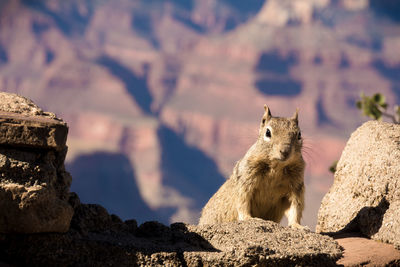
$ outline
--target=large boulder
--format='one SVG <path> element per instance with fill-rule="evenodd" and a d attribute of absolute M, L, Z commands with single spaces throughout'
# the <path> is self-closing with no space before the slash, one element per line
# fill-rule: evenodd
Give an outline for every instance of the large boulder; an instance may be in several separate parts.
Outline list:
<path fill-rule="evenodd" d="M 375 121 L 369 121 L 357 129 L 351 136 L 338 163 L 333 185 L 323 199 L 318 215 L 317 232 L 332 232 L 359 231 L 363 234 L 373 239 L 394 244 L 398 249 L 400 245 L 400 218 L 398 214 L 400 206 L 400 125 Z"/>
<path fill-rule="evenodd" d="M 30 100 L 17 95 L 0 92 L 0 220 L 0 233 L 28 233 L 51 232 L 64 232 L 68 231 L 73 212 L 73 208 L 68 204 L 69 190 L 71 179 L 70 175 L 65 171 L 64 164 L 67 149 L 66 142 L 68 127 L 62 120 L 56 118 L 54 114 L 44 112 Z"/>

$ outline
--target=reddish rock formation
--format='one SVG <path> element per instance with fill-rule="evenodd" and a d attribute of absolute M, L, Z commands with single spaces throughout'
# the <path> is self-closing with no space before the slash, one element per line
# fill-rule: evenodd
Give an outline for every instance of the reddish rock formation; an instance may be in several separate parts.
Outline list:
<path fill-rule="evenodd" d="M 348 234 L 342 234 L 335 237 L 335 239 L 343 249 L 343 257 L 339 260 L 337 262 L 338 265 L 349 266 L 398 266 L 400 263 L 400 251 L 396 249 L 392 245 L 379 242 L 363 237 L 356 233 L 352 233 Z"/>
<path fill-rule="evenodd" d="M 0 37 L 0 86 L 2 90 L 26 95 L 40 105 L 61 115 L 71 126 L 69 163 L 80 155 L 104 151 L 122 153 L 129 157 L 136 172 L 140 191 L 147 203 L 154 209 L 165 207 L 177 209 L 173 217 L 168 213 L 169 218 L 195 222 L 201 197 L 192 199 L 175 188 L 167 187 L 165 179 L 167 170 L 161 170 L 163 149 L 159 143 L 158 129 L 165 126 L 173 130 L 187 147 L 201 151 L 205 159 L 216 161 L 217 167 L 213 177 L 228 176 L 235 162 L 253 141 L 261 107 L 266 103 L 283 115 L 287 115 L 299 106 L 301 127 L 311 149 L 307 179 L 308 206 L 305 219 L 311 227 L 318 207 L 316 200 L 333 181 L 327 169 L 334 160 L 339 158 L 341 148 L 351 131 L 363 121 L 354 104 L 361 90 L 369 94 L 378 91 L 384 93 L 392 107 L 398 97 L 400 56 L 398 52 L 398 24 L 384 18 L 395 19 L 384 5 L 372 0 L 369 7 L 366 1 L 267 1 L 247 1 L 245 5 L 237 1 L 210 1 L 192 0 L 185 4 L 175 1 L 154 2 L 121 0 L 93 5 L 89 3 L 55 1 L 50 4 L 25 1 L 8 1 L 1 4 Z M 188 187 L 198 186 L 187 176 Z M 215 192 L 203 192 L 203 197 Z"/>

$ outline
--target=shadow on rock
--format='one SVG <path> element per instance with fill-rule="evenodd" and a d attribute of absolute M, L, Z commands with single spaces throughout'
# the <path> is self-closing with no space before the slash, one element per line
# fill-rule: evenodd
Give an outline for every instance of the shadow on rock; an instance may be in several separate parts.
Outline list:
<path fill-rule="evenodd" d="M 157 222 L 146 222 L 138 227 L 135 220 L 128 220 L 124 222 L 116 215 L 109 215 L 103 206 L 95 204 L 81 204 L 76 194 L 72 193 L 70 200 L 71 205 L 75 207 L 75 211 L 70 230 L 64 234 L 51 233 L 30 235 L 0 235 L 0 262 L 20 266 L 113 266 L 162 265 L 169 262 L 173 266 L 181 266 L 186 263 L 183 257 L 183 252 L 214 252 L 218 251 L 206 240 L 198 234 L 190 231 L 184 223 L 175 223 L 169 227 Z"/>
<path fill-rule="evenodd" d="M 370 237 L 375 234 L 378 233 L 380 228 L 381 228 L 384 216 L 390 205 L 384 196 L 377 206 L 363 207 L 357 214 L 345 227 L 338 231 L 334 232 L 324 232 L 320 233 L 335 237 L 340 237 L 344 234 L 350 233 L 354 233 L 354 236 L 360 236 L 355 233 L 359 233 L 365 236 Z"/>

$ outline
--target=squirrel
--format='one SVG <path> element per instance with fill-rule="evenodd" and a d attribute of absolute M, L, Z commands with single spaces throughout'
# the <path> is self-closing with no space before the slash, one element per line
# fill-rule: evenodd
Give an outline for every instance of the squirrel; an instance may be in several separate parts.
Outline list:
<path fill-rule="evenodd" d="M 301 153 L 303 141 L 298 123 L 298 108 L 291 118 L 273 117 L 269 108 L 264 104 L 264 113 L 261 122 L 257 141 L 252 145 L 243 158 L 237 162 L 230 177 L 211 198 L 204 207 L 199 221 L 199 225 L 245 220 L 255 217 L 280 223 L 284 213 L 288 219 L 288 226 L 295 228 L 307 228 L 300 225 L 304 204 L 304 175 L 305 163 Z"/>

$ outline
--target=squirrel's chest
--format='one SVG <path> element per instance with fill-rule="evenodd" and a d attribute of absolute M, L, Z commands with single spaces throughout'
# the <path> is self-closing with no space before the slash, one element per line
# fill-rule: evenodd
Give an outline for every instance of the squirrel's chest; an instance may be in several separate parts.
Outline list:
<path fill-rule="evenodd" d="M 258 186 L 254 190 L 253 195 L 253 199 L 258 202 L 262 202 L 266 201 L 270 202 L 279 201 L 283 198 L 289 195 L 292 190 L 293 186 L 290 179 L 285 174 L 283 170 L 278 171 L 271 171 L 265 174 L 258 182 Z"/>

